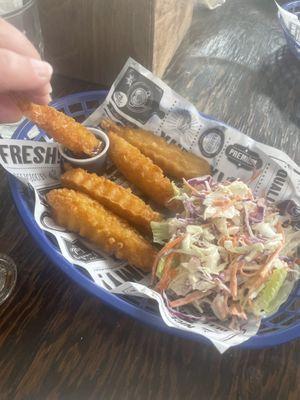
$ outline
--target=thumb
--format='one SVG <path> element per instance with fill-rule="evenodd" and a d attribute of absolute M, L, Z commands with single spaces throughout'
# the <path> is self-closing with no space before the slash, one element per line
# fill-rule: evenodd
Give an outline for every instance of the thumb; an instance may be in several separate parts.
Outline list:
<path fill-rule="evenodd" d="M 0 49 L 0 93 L 11 91 L 21 91 L 34 90 L 46 84 L 50 81 L 53 70 L 51 66 L 48 63 L 35 59 L 28 58 L 6 49 Z"/>

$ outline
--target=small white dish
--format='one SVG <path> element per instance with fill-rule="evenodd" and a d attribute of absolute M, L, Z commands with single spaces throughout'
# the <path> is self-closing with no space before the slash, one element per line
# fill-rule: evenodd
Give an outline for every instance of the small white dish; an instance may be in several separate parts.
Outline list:
<path fill-rule="evenodd" d="M 97 128 L 87 127 L 88 130 L 102 141 L 104 146 L 101 152 L 94 157 L 86 158 L 78 158 L 72 157 L 63 145 L 59 144 L 59 152 L 61 156 L 63 162 L 68 162 L 74 167 L 81 168 L 85 169 L 91 172 L 102 172 L 105 168 L 108 153 L 109 145 L 109 139 L 105 132 Z"/>

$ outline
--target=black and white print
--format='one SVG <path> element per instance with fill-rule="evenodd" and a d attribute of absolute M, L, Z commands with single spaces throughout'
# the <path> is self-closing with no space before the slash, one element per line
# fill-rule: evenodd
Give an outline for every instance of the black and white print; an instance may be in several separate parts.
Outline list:
<path fill-rule="evenodd" d="M 228 160 L 237 166 L 237 168 L 242 168 L 249 171 L 255 170 L 259 170 L 262 166 L 263 162 L 258 153 L 251 150 L 247 147 L 236 143 L 237 144 L 229 145 L 226 149 L 225 153 Z"/>
<path fill-rule="evenodd" d="M 223 148 L 225 137 L 223 130 L 219 127 L 215 127 L 204 131 L 199 138 L 198 145 L 201 153 L 204 157 L 209 158 L 213 158 L 217 156 L 221 151 Z"/>
<path fill-rule="evenodd" d="M 162 119 L 166 115 L 160 109 L 160 102 L 163 95 L 163 91 L 160 87 L 130 66 L 127 71 L 116 86 L 112 95 L 112 99 L 116 107 L 120 109 L 124 113 L 140 122 L 140 123 L 145 124 L 153 115 L 157 115 Z"/>

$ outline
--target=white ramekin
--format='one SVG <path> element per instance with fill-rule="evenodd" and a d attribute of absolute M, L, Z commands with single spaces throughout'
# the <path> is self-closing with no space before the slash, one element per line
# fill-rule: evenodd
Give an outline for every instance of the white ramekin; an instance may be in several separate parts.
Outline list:
<path fill-rule="evenodd" d="M 97 128 L 87 127 L 88 130 L 97 137 L 103 142 L 104 146 L 101 152 L 93 157 L 87 158 L 81 159 L 83 158 L 74 158 L 67 154 L 63 145 L 59 144 L 59 151 L 62 158 L 64 162 L 68 162 L 74 167 L 79 167 L 87 170 L 91 172 L 102 172 L 105 168 L 108 153 L 109 145 L 109 139 L 105 132 Z"/>

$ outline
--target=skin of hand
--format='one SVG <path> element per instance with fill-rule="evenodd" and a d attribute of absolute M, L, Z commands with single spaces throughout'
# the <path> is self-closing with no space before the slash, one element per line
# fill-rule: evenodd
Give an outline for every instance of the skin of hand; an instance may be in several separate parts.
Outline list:
<path fill-rule="evenodd" d="M 51 99 L 50 94 L 52 90 L 50 82 L 53 71 L 51 65 L 46 62 L 42 61 L 38 52 L 30 42 L 20 31 L 4 20 L 0 17 L 0 123 L 3 122 L 9 123 L 18 121 L 22 115 L 20 111 L 9 94 L 14 93 L 21 94 L 29 100 L 39 104 L 48 104 Z"/>

